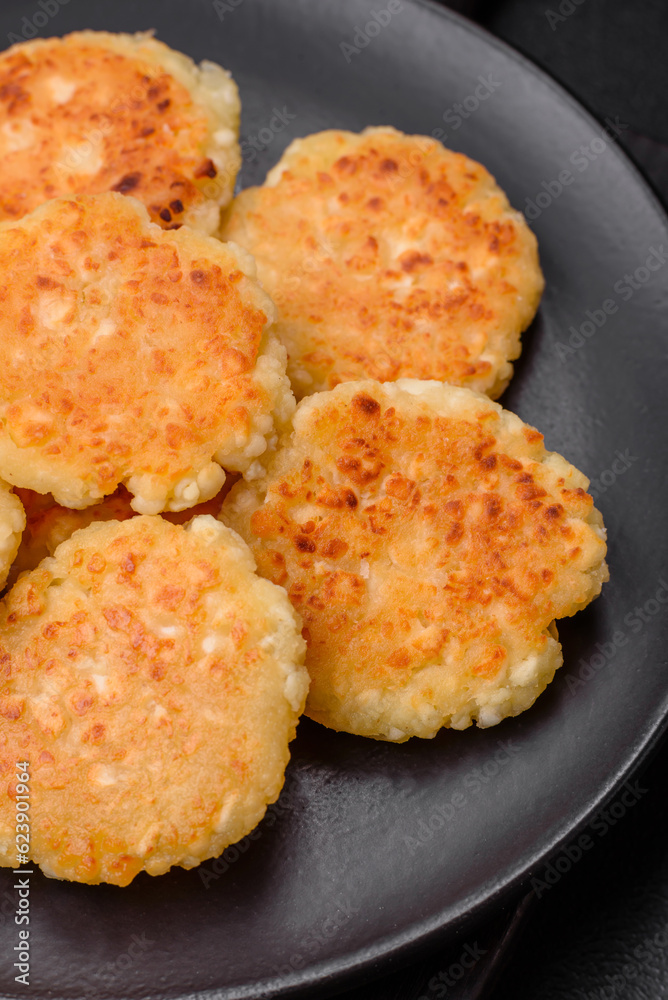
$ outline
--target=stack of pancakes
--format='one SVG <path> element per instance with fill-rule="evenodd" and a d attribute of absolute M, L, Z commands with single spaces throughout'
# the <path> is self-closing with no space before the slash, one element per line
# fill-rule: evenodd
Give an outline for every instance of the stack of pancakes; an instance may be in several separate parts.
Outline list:
<path fill-rule="evenodd" d="M 543 288 L 535 238 L 484 167 L 430 139 L 385 128 L 325 132 L 293 142 L 263 185 L 231 199 L 239 164 L 239 97 L 231 75 L 211 62 L 199 66 L 150 37 L 84 32 L 13 46 L 0 59 L 0 568 L 9 585 L 0 609 L 0 775 L 7 791 L 0 809 L 0 864 L 17 865 L 15 802 L 18 760 L 29 764 L 31 804 L 28 856 L 52 877 L 125 885 L 141 870 L 157 875 L 175 864 L 190 868 L 250 832 L 279 793 L 300 713 L 338 730 L 396 742 L 451 727 L 490 726 L 529 707 L 563 662 L 554 621 L 587 606 L 606 578 L 604 529 L 582 473 L 544 446 L 541 434 L 492 401 L 505 389 Z"/>

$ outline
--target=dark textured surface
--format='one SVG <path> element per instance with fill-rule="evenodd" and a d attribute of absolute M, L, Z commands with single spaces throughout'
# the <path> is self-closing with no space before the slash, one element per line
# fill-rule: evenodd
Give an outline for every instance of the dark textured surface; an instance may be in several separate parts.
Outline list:
<path fill-rule="evenodd" d="M 626 810 L 622 801 L 586 831 L 593 844 L 559 881 L 550 874 L 551 886 L 546 881 L 547 868 L 536 871 L 535 889 L 540 897 L 502 979 L 490 995 L 494 1000 L 657 1000 L 668 995 L 668 875 L 666 778 L 668 774 L 668 746 L 664 746 L 650 767 L 631 783 L 636 789 L 635 801 Z M 564 857 L 562 851 L 552 864 Z"/>
<path fill-rule="evenodd" d="M 656 1000 L 668 994 L 668 800 L 668 744 L 664 746 L 639 779 L 646 793 L 602 838 L 593 830 L 592 839 L 596 845 L 556 885 L 542 894 L 500 982 L 488 995 L 495 1000 Z M 588 0 L 552 29 L 544 12 L 560 8 L 543 0 L 504 0 L 479 11 L 487 27 L 540 62 L 602 118 L 619 115 L 629 126 L 620 139 L 668 205 L 668 64 L 664 56 L 668 39 L 668 6 L 661 0 L 642 0 L 631 5 L 624 0 Z M 655 488 L 666 498 L 668 494 L 665 458 L 656 471 Z M 668 330 L 658 323 L 657 334 L 668 353 Z"/>
<path fill-rule="evenodd" d="M 388 747 L 302 725 L 283 803 L 229 868 L 140 879 L 126 891 L 33 881 L 33 996 L 126 997 L 227 987 L 215 996 L 259 996 L 251 982 L 280 972 L 282 984 L 321 980 L 306 996 L 321 996 L 343 984 L 334 976 L 352 962 L 366 976 L 384 972 L 382 954 L 422 937 L 431 959 L 356 992 L 359 999 L 457 996 L 456 976 L 475 958 L 463 996 L 478 997 L 505 933 L 513 927 L 512 896 L 500 901 L 499 891 L 533 862 L 537 877 L 545 867 L 537 860 L 597 808 L 638 754 L 667 707 L 665 620 L 656 613 L 637 629 L 624 618 L 656 592 L 665 564 L 664 501 L 657 478 L 665 449 L 664 346 L 668 315 L 668 267 L 653 274 L 628 296 L 625 275 L 643 266 L 652 247 L 668 246 L 664 220 L 610 143 L 581 170 L 571 158 L 601 131 L 544 81 L 503 53 L 422 5 L 411 5 L 347 63 L 340 48 L 379 6 L 367 2 L 311 3 L 245 0 L 218 18 L 210 3 L 69 2 L 42 33 L 60 33 L 76 26 L 131 30 L 155 25 L 164 40 L 198 58 L 209 56 L 232 68 L 244 101 L 245 185 L 260 180 L 291 137 L 334 124 L 354 128 L 385 121 L 415 132 L 445 127 L 445 142 L 486 162 L 519 208 L 551 189 L 561 170 L 570 170 L 574 178 L 534 220 L 548 283 L 546 297 L 505 403 L 546 433 L 547 442 L 601 482 L 598 501 L 610 530 L 612 581 L 597 604 L 561 629 L 568 664 L 534 710 L 492 731 L 441 735 L 432 743 Z M 499 988 L 509 996 L 586 996 L 603 978 L 577 992 L 587 956 L 607 947 L 613 923 L 583 940 L 573 916 L 557 908 L 578 875 L 574 872 L 537 898 L 525 922 L 529 929 Z M 601 860 L 634 817 L 656 802 L 648 791 L 604 839 L 596 831 L 576 870 L 596 880 Z M 473 93 L 481 75 L 499 82 L 493 94 L 455 128 L 442 116 Z M 573 354 L 567 351 L 570 325 L 580 326 L 612 295 L 618 308 Z M 1 980 L 7 995 L 26 994 L 10 978 L 14 925 L 6 918 L 0 927 Z M 37 9 L 30 3 L 5 3 L 0 12 L 0 35 L 21 30 L 22 18 Z M 500 739 L 520 748 L 483 783 L 474 771 L 492 762 Z M 431 831 L 428 822 L 456 791 L 464 792 L 465 807 Z M 621 630 L 625 641 L 596 667 L 597 645 Z M 583 944 L 582 962 L 567 972 L 560 961 L 576 938 Z M 277 107 L 289 124 L 261 141 Z M 588 894 L 575 917 L 592 925 L 593 902 Z M 568 931 L 557 948 L 536 928 Z M 488 899 L 493 909 L 462 924 L 463 916 Z M 612 472 L 617 450 L 630 457 L 624 471 Z M 11 876 L 4 872 L 0 891 L 11 901 Z M 151 943 L 130 952 L 133 934 Z M 584 661 L 592 676 L 578 686 Z M 554 959 L 552 980 L 541 972 Z M 449 939 L 436 931 L 449 922 Z"/>
<path fill-rule="evenodd" d="M 438 977 L 457 960 L 457 948 L 451 946 L 404 970 L 402 977 L 390 977 L 344 995 L 346 1000 L 412 1000 L 416 998 L 466 1000 L 483 996 L 489 1000 L 657 1000 L 668 995 L 668 746 L 665 740 L 648 768 L 641 768 L 637 801 L 618 818 L 606 813 L 586 832 L 592 843 L 562 876 L 553 866 L 568 867 L 570 859 L 561 852 L 535 874 L 534 890 L 527 881 L 533 905 L 512 927 L 514 934 L 494 953 L 501 976 L 494 975 L 494 967 L 476 968 L 480 980 L 477 986 Z M 631 154 L 668 205 L 668 121 L 665 94 L 668 87 L 668 65 L 663 54 L 668 43 L 668 8 L 662 1 L 629 4 L 624 0 L 587 1 L 566 20 L 552 19 L 553 31 L 546 11 L 559 12 L 559 4 L 536 0 L 505 0 L 480 4 L 467 13 L 541 64 L 591 108 L 601 121 L 618 115 L 627 126 L 619 142 Z M 498 924 L 488 921 L 475 925 L 470 934 L 486 944 L 503 940 Z M 667 498 L 666 464 L 657 469 L 656 489 Z M 668 351 L 668 331 L 663 327 L 657 331 Z M 577 856 L 577 837 L 570 855 Z M 612 810 L 621 814 L 623 802 Z"/>
<path fill-rule="evenodd" d="M 665 56 L 668 33 L 668 5 L 661 0 L 485 0 L 474 14 L 488 29 L 509 42 L 544 67 L 576 94 L 602 119 L 607 115 L 618 115 L 639 133 L 660 141 L 668 141 L 668 104 L 665 97 L 668 84 L 668 66 Z"/>

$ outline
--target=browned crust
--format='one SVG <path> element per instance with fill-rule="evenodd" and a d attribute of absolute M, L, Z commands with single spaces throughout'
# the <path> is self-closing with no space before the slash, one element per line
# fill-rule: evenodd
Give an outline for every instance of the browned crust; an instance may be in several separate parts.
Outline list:
<path fill-rule="evenodd" d="M 217 167 L 211 158 L 212 136 L 216 124 L 210 111 L 193 96 L 198 72 L 193 63 L 146 35 L 132 36 L 87 32 L 19 44 L 0 55 L 0 148 L 3 154 L 0 181 L 0 218 L 18 219 L 51 197 L 77 193 L 92 194 L 113 190 L 142 199 L 154 221 L 165 228 L 176 228 L 206 204 L 213 186 L 213 201 L 224 204 L 229 200 L 239 165 L 238 148 L 233 134 L 226 154 Z M 231 134 L 238 130 L 238 99 L 226 117 Z"/>
<path fill-rule="evenodd" d="M 368 129 L 360 135 L 332 130 L 295 141 L 261 187 L 248 189 L 237 198 L 222 232 L 255 254 L 260 278 L 279 309 L 278 330 L 289 352 L 289 372 L 297 396 L 365 377 L 386 381 L 406 377 L 443 380 L 498 396 L 513 373 L 509 362 L 520 354 L 520 334 L 534 316 L 543 287 L 534 236 L 519 213 L 514 211 L 484 166 L 425 137 L 404 135 L 392 129 Z"/>
<path fill-rule="evenodd" d="M 606 574 L 600 517 L 584 487 L 588 481 L 558 456 L 545 452 L 541 434 L 477 395 L 433 383 L 401 382 L 393 386 L 353 382 L 303 402 L 296 412 L 294 436 L 277 455 L 262 484 L 236 486 L 224 504 L 222 516 L 250 542 L 261 574 L 284 587 L 303 619 L 308 646 L 307 665 L 313 681 L 306 712 L 325 724 L 368 735 L 388 734 L 388 716 L 380 730 L 378 702 L 393 702 L 393 724 L 404 737 L 422 706 L 445 722 L 473 716 L 492 690 L 512 684 L 512 669 L 536 654 L 536 676 L 546 673 L 541 661 L 555 666 L 549 627 L 553 620 L 573 613 L 596 595 Z M 366 732 L 361 720 L 367 704 Z"/>
<path fill-rule="evenodd" d="M 256 419 L 268 432 L 276 377 L 258 373 L 259 355 L 266 350 L 272 304 L 242 269 L 248 265 L 223 244 L 185 230 L 167 234 L 149 223 L 142 207 L 133 199 L 109 194 L 54 200 L 19 222 L 0 227 L 0 350 L 0 468 L 14 484 L 53 493 L 65 505 L 79 508 L 114 491 L 121 481 L 150 502 L 151 490 L 157 490 L 155 512 L 173 506 L 168 496 L 186 476 L 198 480 L 179 506 L 188 507 L 218 492 L 224 477 L 211 458 L 234 469 L 245 469 L 253 460 L 237 443 L 254 441 Z M 203 489 L 200 474 L 212 479 Z M 254 455 L 263 449 L 261 436 Z"/>

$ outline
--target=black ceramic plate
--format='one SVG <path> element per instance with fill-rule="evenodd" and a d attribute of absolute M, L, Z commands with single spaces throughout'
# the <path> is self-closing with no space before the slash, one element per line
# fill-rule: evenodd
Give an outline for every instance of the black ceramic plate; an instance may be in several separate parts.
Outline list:
<path fill-rule="evenodd" d="M 155 27 L 160 38 L 194 57 L 216 59 L 234 72 L 244 101 L 244 185 L 260 181 L 291 138 L 331 126 L 359 129 L 373 122 L 436 136 L 488 165 L 516 207 L 527 208 L 539 241 L 548 288 L 504 404 L 544 432 L 548 444 L 590 474 L 609 531 L 611 580 L 596 604 L 561 627 L 566 664 L 532 710 L 489 731 L 443 732 L 434 740 L 393 746 L 329 732 L 307 721 L 301 723 L 283 796 L 253 836 L 197 870 L 136 879 L 129 888 L 90 888 L 32 877 L 30 988 L 14 983 L 16 889 L 9 871 L 0 876 L 0 983 L 6 997 L 251 997 L 341 987 L 376 970 L 390 956 L 408 959 L 417 947 L 495 902 L 505 889 L 534 869 L 612 794 L 656 739 L 668 715 L 665 618 L 666 580 L 663 464 L 666 447 L 664 354 L 668 321 L 668 230 L 656 200 L 615 146 L 615 121 L 607 133 L 546 77 L 505 47 L 438 7 L 408 0 L 310 0 L 113 0 L 33 0 L 3 3 L 0 37 L 61 33 L 83 27 L 130 31 Z"/>

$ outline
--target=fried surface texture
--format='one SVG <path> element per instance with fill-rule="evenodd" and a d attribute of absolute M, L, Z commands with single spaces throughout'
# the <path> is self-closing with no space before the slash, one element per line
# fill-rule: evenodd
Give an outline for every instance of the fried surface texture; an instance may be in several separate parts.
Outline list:
<path fill-rule="evenodd" d="M 192 868 L 250 832 L 279 794 L 308 683 L 298 622 L 283 590 L 256 576 L 251 555 L 241 540 L 211 516 L 196 517 L 186 528 L 146 515 L 123 522 L 97 523 L 77 532 L 35 571 L 23 576 L 0 606 L 0 864 L 16 867 L 16 763 L 28 761 L 30 797 L 30 857 L 47 875 L 91 884 L 105 882 L 126 886 L 141 870 L 157 876 L 175 865 Z"/>
<path fill-rule="evenodd" d="M 440 383 L 403 380 L 394 383 L 350 382 L 301 402 L 296 410 L 293 435 L 287 435 L 262 479 L 232 488 L 220 516 L 249 542 L 262 575 L 284 587 L 303 620 L 311 685 L 306 712 L 310 717 L 334 729 L 400 742 L 413 735 L 430 738 L 442 727 L 490 726 L 529 707 L 551 679 L 563 659 L 553 622 L 586 606 L 599 592 L 607 574 L 603 522 L 586 490 L 588 479 L 560 456 L 545 450 L 541 434 L 482 395 Z"/>
<path fill-rule="evenodd" d="M 384 128 L 368 128 L 361 134 L 331 130 L 293 141 L 262 187 L 246 189 L 234 202 L 223 227 L 224 236 L 241 244 L 256 257 L 260 279 L 278 307 L 278 333 L 289 352 L 288 372 L 297 398 L 348 381 L 367 377 L 390 382 L 402 377 L 444 380 L 498 397 L 512 376 L 511 361 L 520 355 L 520 335 L 535 315 L 544 284 L 534 235 L 483 166 L 461 154 L 447 150 L 436 140 Z"/>
<path fill-rule="evenodd" d="M 8 586 L 13 586 L 20 573 L 35 569 L 44 558 L 54 555 L 56 548 L 76 531 L 86 527 L 96 521 L 122 521 L 137 515 L 131 505 L 132 497 L 124 487 L 120 487 L 101 502 L 80 510 L 70 509 L 56 503 L 50 494 L 38 494 L 31 490 L 16 488 L 15 491 L 25 510 L 25 527 L 7 579 Z M 172 523 L 183 524 L 195 516 L 205 514 L 218 515 L 225 495 L 240 476 L 232 475 L 227 477 L 222 489 L 216 496 L 194 507 L 178 512 L 166 512 L 160 515 Z"/>
<path fill-rule="evenodd" d="M 18 222 L 0 224 L 0 474 L 14 485 L 53 494 L 58 504 L 79 509 L 100 500 L 124 483 L 133 495 L 133 508 L 142 513 L 185 509 L 214 496 L 222 486 L 225 470 L 247 472 L 275 435 L 273 415 L 284 421 L 294 405 L 285 370 L 285 351 L 272 333 L 273 305 L 254 279 L 254 264 L 246 252 L 184 228 L 168 233 L 149 222 L 145 208 L 136 199 L 112 193 L 52 200 Z"/>
<path fill-rule="evenodd" d="M 238 141 L 240 106 L 237 88 L 229 73 L 210 61 L 197 66 L 192 60 L 142 32 L 135 35 L 82 31 L 61 38 L 39 39 L 15 45 L 0 55 L 0 219 L 18 219 L 52 197 L 71 194 L 94 194 L 111 190 L 135 196 L 146 205 L 153 221 L 168 229 L 184 223 L 209 235 L 217 232 L 221 208 L 230 201 L 241 160 Z"/>

